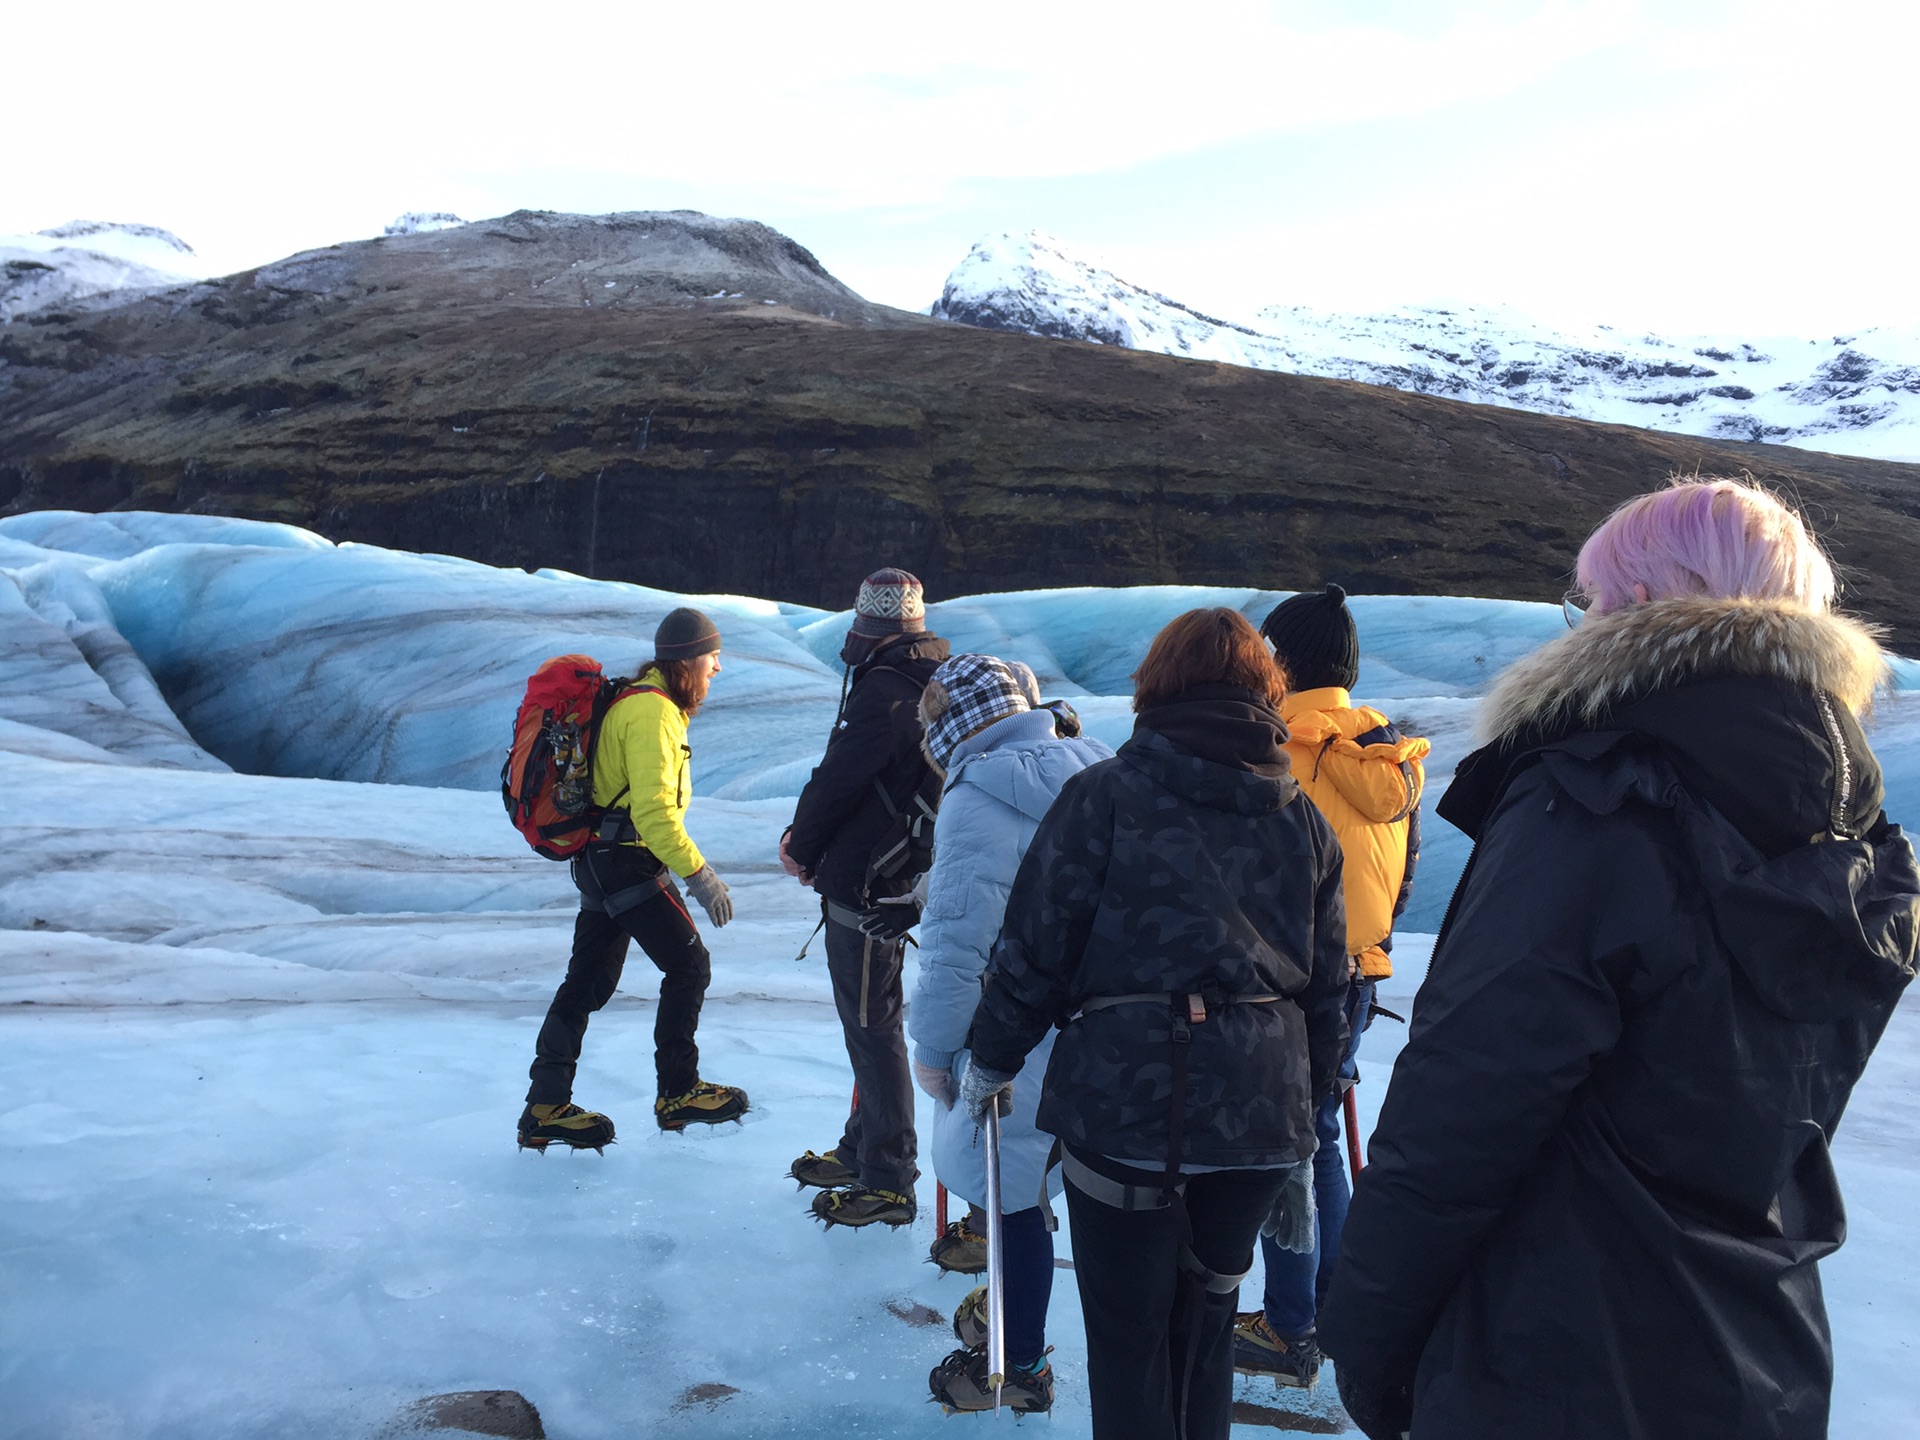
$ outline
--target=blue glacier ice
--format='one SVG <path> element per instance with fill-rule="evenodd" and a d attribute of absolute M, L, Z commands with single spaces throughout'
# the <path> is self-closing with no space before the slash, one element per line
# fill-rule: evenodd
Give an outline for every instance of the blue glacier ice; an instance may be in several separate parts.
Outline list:
<path fill-rule="evenodd" d="M 820 1233 L 783 1173 L 794 1154 L 830 1144 L 846 1111 L 848 1076 L 818 945 L 796 964 L 819 907 L 774 864 L 776 838 L 833 718 L 846 613 L 736 597 L 694 596 L 329 542 L 290 527 L 189 516 L 37 514 L 0 520 L 0 1083 L 0 1398 L 6 1434 L 251 1438 L 397 1434 L 395 1418 L 423 1394 L 496 1387 L 523 1390 L 557 1436 L 952 1437 L 956 1424 L 925 1402 L 925 1374 L 952 1344 L 942 1324 L 967 1287 L 926 1265 L 934 1187 L 920 1180 L 921 1220 L 902 1233 Z M 490 793 L 524 676 L 542 657 L 575 649 L 630 665 L 667 608 L 690 601 L 716 614 L 726 635 L 725 668 L 692 732 L 698 788 L 688 826 L 733 890 L 738 919 L 708 936 L 715 976 L 701 1027 L 703 1070 L 754 1095 L 746 1125 L 707 1136 L 661 1136 L 648 1123 L 653 971 L 637 959 L 590 1033 L 579 1093 L 622 1123 L 607 1157 L 522 1157 L 509 1139 L 539 1018 L 564 968 L 576 898 L 564 869 L 529 852 Z M 1911 1334 L 1920 1315 L 1920 1234 L 1908 1216 L 1920 1171 L 1920 1011 L 1897 1012 L 1835 1144 L 1852 1239 L 1823 1269 L 1838 1358 L 1832 1433 L 1840 1440 L 1902 1434 L 1911 1414 Z M 1025 660 L 1111 744 L 1131 730 L 1127 678 L 1159 624 L 1194 604 L 1232 604 L 1257 621 L 1282 592 L 1193 586 L 972 596 L 930 606 L 932 625 L 957 645 Z M 1435 741 L 1432 794 L 1470 743 L 1477 698 L 1496 670 L 1562 629 L 1557 608 L 1486 600 L 1359 596 L 1363 696 Z M 1384 1003 L 1406 1014 L 1466 844 L 1437 819 Z M 1913 818 L 1920 789 L 1920 668 L 1906 662 L 1871 724 L 1895 818 Z M 1087 1436 L 1084 1339 L 1072 1277 L 1062 1271 L 1048 1327 L 1060 1392 L 1049 1435 Z M 1382 1021 L 1361 1051 L 1360 1124 L 1372 1125 L 1404 1029 Z M 1296 1409 L 1264 1382 L 1239 1381 L 1239 1400 Z"/>

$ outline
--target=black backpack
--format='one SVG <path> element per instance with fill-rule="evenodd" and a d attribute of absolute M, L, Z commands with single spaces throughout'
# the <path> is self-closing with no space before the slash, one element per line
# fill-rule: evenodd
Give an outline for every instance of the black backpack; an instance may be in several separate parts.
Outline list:
<path fill-rule="evenodd" d="M 901 802 L 896 802 L 877 776 L 873 785 L 889 817 L 889 825 L 873 848 L 863 887 L 863 897 L 869 904 L 881 894 L 899 894 L 932 866 L 935 819 L 944 779 L 929 766 L 924 766 L 918 786 Z M 893 883 L 905 878 L 906 886 Z"/>

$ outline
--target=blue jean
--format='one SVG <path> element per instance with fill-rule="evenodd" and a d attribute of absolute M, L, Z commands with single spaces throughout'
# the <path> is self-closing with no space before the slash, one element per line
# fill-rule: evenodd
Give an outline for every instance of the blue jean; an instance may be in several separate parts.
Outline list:
<path fill-rule="evenodd" d="M 1054 1275 L 1053 1235 L 1047 1228 L 1043 1211 L 1036 1206 L 1002 1215 L 1002 1236 L 1005 1248 L 1006 1357 L 1009 1362 L 1033 1369 L 1045 1355 L 1045 1327 Z"/>
<path fill-rule="evenodd" d="M 1265 1275 L 1263 1305 L 1269 1323 L 1280 1335 L 1291 1338 L 1311 1334 L 1338 1256 L 1340 1240 L 1351 1197 L 1347 1166 L 1341 1143 L 1343 1087 L 1338 1087 L 1317 1110 L 1314 1123 L 1319 1146 L 1314 1155 L 1314 1188 L 1318 1239 L 1314 1250 L 1300 1254 L 1283 1248 L 1264 1235 L 1261 1242 Z M 1375 981 L 1359 980 L 1350 985 L 1346 1007 L 1350 1038 L 1339 1072 L 1344 1082 L 1357 1078 L 1356 1056 L 1360 1040 L 1369 1021 Z"/>

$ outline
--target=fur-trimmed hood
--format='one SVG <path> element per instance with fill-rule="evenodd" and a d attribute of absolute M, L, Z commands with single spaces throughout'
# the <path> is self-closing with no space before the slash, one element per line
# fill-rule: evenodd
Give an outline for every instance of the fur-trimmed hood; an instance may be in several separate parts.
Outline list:
<path fill-rule="evenodd" d="M 1889 680 L 1888 666 L 1874 631 L 1861 622 L 1831 613 L 1815 613 L 1784 602 L 1687 597 L 1649 602 L 1592 618 L 1503 671 L 1482 707 L 1477 729 L 1484 741 L 1528 731 L 1590 726 L 1617 704 L 1689 681 L 1729 675 L 1779 679 L 1833 694 L 1857 716 L 1866 715 L 1875 692 Z"/>

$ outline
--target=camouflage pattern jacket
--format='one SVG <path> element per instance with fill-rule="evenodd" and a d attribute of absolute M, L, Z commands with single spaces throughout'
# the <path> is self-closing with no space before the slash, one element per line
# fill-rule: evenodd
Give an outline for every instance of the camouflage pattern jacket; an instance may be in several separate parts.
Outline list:
<path fill-rule="evenodd" d="M 1015 878 L 987 987 L 969 1036 L 976 1064 L 1013 1074 L 1053 1024 L 1063 1027 L 1049 1064 L 1037 1124 L 1071 1145 L 1124 1159 L 1167 1163 L 1178 1044 L 1187 1050 L 1178 1162 L 1244 1168 L 1295 1163 L 1315 1152 L 1314 1105 L 1330 1091 L 1347 1036 L 1342 1004 L 1348 985 L 1340 849 L 1326 821 L 1302 796 L 1288 769 L 1283 722 L 1261 698 L 1231 687 L 1206 685 L 1143 714 L 1119 754 L 1070 778 L 1039 828 Z M 1164 993 L 1168 1000 L 1092 1005 L 1101 998 Z"/>

